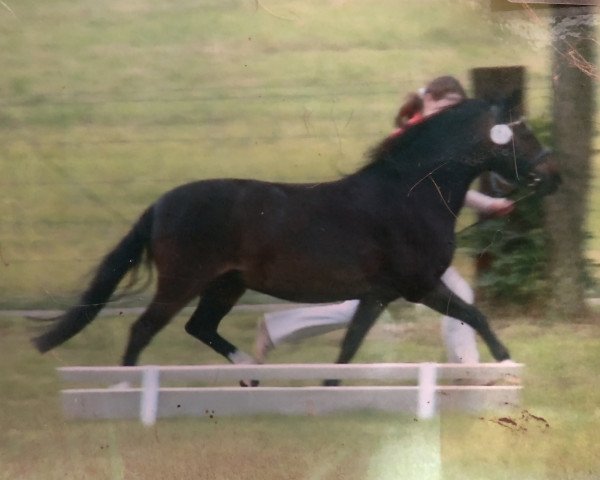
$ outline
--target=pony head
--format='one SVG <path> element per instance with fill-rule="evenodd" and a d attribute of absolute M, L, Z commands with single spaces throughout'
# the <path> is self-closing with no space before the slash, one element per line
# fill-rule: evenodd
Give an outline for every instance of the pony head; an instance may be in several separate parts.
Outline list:
<path fill-rule="evenodd" d="M 488 131 L 487 146 L 492 151 L 493 159 L 489 167 L 510 182 L 528 186 L 535 189 L 541 196 L 553 193 L 561 183 L 561 179 L 557 165 L 553 157 L 552 151 L 544 147 L 532 131 L 525 119 L 522 118 L 514 122 L 508 123 L 496 123 L 490 126 Z"/>

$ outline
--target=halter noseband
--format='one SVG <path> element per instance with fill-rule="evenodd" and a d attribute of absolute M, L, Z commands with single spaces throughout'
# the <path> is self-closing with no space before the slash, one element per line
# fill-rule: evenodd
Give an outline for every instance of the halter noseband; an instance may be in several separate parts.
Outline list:
<path fill-rule="evenodd" d="M 526 186 L 534 189 L 543 181 L 540 175 L 534 172 L 533 173 L 533 169 L 543 162 L 548 156 L 552 154 L 552 150 L 544 146 L 530 162 L 531 167 L 532 171 L 530 171 L 528 175 L 529 181 Z M 518 120 L 505 124 L 512 129 L 515 126 L 525 123 L 526 119 L 523 115 Z"/>
<path fill-rule="evenodd" d="M 542 181 L 541 176 L 532 170 L 546 159 L 545 158 L 552 154 L 551 150 L 547 148 L 542 148 L 539 153 L 535 156 L 531 162 L 532 169 L 528 175 L 529 182 L 527 183 L 527 187 L 535 189 L 539 186 Z"/>

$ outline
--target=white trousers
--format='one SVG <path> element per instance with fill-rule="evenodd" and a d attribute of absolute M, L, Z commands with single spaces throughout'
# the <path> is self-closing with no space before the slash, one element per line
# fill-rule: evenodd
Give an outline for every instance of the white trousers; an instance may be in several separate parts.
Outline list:
<path fill-rule="evenodd" d="M 297 341 L 347 327 L 352 319 L 358 305 L 359 300 L 350 300 L 335 304 L 313 306 L 295 309 L 284 310 L 265 314 L 265 326 L 274 346 L 286 342 Z M 480 360 L 477 348 L 475 331 L 469 326 L 461 321 L 444 315 L 441 324 L 442 333 L 447 353 L 448 362 L 455 363 L 476 363 Z M 472 304 L 474 299 L 473 291 L 468 284 L 454 268 L 450 266 L 441 278 L 447 287 L 465 302 Z"/>

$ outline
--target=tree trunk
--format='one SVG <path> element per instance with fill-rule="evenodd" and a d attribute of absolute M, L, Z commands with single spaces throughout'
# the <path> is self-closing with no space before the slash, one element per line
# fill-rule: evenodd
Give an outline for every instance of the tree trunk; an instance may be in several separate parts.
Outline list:
<path fill-rule="evenodd" d="M 596 43 L 592 16 L 596 13 L 596 7 L 553 7 L 553 69 L 552 76 L 554 96 L 553 111 L 553 132 L 555 155 L 560 164 L 563 183 L 555 194 L 546 199 L 546 226 L 550 241 L 550 261 L 551 297 L 548 303 L 549 315 L 568 320 L 585 317 L 588 313 L 585 300 L 585 271 L 586 267 L 585 246 L 585 225 L 591 170 L 591 145 L 593 134 L 595 67 L 595 55 Z"/>

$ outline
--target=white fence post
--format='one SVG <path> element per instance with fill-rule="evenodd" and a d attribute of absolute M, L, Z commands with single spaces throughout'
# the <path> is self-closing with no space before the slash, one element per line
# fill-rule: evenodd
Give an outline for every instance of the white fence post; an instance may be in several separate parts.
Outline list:
<path fill-rule="evenodd" d="M 418 400 L 417 415 L 419 419 L 430 419 L 436 414 L 436 403 L 437 377 L 437 369 L 435 363 L 423 363 L 419 365 L 418 396 Z"/>
<path fill-rule="evenodd" d="M 157 415 L 159 390 L 159 369 L 155 366 L 149 366 L 144 368 L 142 376 L 142 380 L 140 400 L 140 421 L 146 426 L 151 426 L 155 424 Z"/>

